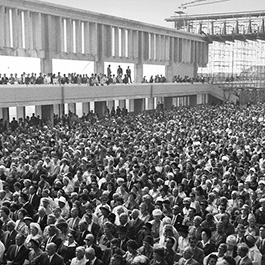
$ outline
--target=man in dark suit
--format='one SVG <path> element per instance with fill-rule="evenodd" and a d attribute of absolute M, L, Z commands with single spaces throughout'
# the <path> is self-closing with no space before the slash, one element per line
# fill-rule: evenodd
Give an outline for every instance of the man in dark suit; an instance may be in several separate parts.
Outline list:
<path fill-rule="evenodd" d="M 94 222 L 93 221 L 93 217 L 91 213 L 86 213 L 84 216 L 85 219 L 88 224 L 88 228 L 87 230 L 94 235 L 94 236 L 96 240 L 97 241 L 100 229 L 100 226 Z"/>
<path fill-rule="evenodd" d="M 24 235 L 20 234 L 17 234 L 15 240 L 16 242 L 17 243 L 10 246 L 9 247 L 7 251 L 5 259 L 7 264 L 11 263 L 13 265 L 23 265 L 25 261 L 26 260 L 28 259 L 29 251 L 29 250 L 24 244 L 25 239 Z"/>
<path fill-rule="evenodd" d="M 193 236 L 189 237 L 189 239 L 190 246 L 193 250 L 193 259 L 195 259 L 199 264 L 203 264 L 203 260 L 205 256 L 204 255 L 204 251 L 200 248 L 197 246 L 198 240 L 195 236 Z"/>
<path fill-rule="evenodd" d="M 3 242 L 6 248 L 6 252 L 8 250 L 9 246 L 13 245 L 15 244 L 15 240 L 17 233 L 17 231 L 15 229 L 15 222 L 13 220 L 9 220 L 11 221 L 8 221 L 7 226 L 7 230 L 9 231 L 4 232 L 3 238 Z"/>
<path fill-rule="evenodd" d="M 129 222 L 129 226 L 134 228 L 134 234 L 137 235 L 137 234 L 142 228 L 144 224 L 144 222 L 140 219 L 139 218 L 139 210 L 137 209 L 133 209 L 132 213 L 131 214 L 132 219 Z"/>
<path fill-rule="evenodd" d="M 41 206 L 38 210 L 38 211 L 33 217 L 33 221 L 38 223 L 40 226 L 42 230 L 43 232 L 44 230 L 47 225 L 47 221 L 48 217 L 46 213 L 46 209 L 45 208 Z"/>
<path fill-rule="evenodd" d="M 86 236 L 90 233 L 88 230 L 88 225 L 86 221 L 85 220 L 81 220 L 79 223 L 78 228 L 79 235 L 78 233 L 76 241 L 77 242 L 79 246 L 84 246 L 86 244 L 85 241 Z"/>
<path fill-rule="evenodd" d="M 85 264 L 88 265 L 92 264 L 95 265 L 103 265 L 103 263 L 100 259 L 96 257 L 94 248 L 90 247 L 85 250 L 85 253 L 86 259 L 89 261 Z"/>
<path fill-rule="evenodd" d="M 122 226 L 126 228 L 127 232 L 127 237 L 130 239 L 134 239 L 136 234 L 135 232 L 135 228 L 129 224 L 128 219 L 128 214 L 124 213 L 122 213 L 121 215 L 120 213 L 119 219 L 120 223 L 120 227 Z"/>
<path fill-rule="evenodd" d="M 36 193 L 37 189 L 36 191 L 36 186 L 32 185 L 29 188 L 29 202 L 33 207 L 34 212 L 35 214 L 38 210 L 38 209 L 40 202 L 40 198 Z"/>
<path fill-rule="evenodd" d="M 88 233 L 85 239 L 87 249 L 88 248 L 93 248 L 95 252 L 95 256 L 98 258 L 101 258 L 103 254 L 103 253 L 100 247 L 95 243 L 95 239 L 93 235 L 93 234 L 90 233 L 89 235 Z"/>
<path fill-rule="evenodd" d="M 56 250 L 56 252 L 59 247 L 60 247 L 62 243 L 62 239 L 59 237 L 58 236 L 58 231 L 57 227 L 53 224 L 49 226 L 48 231 L 48 236 L 46 240 L 44 242 L 44 246 L 46 250 L 48 248 L 46 247 L 50 244 L 48 243 L 53 243 L 57 246 Z"/>
<path fill-rule="evenodd" d="M 58 254 L 56 252 L 57 247 L 55 243 L 48 243 L 46 249 L 47 250 L 33 260 L 31 263 L 33 265 L 64 265 L 64 262 L 62 257 Z"/>
<path fill-rule="evenodd" d="M 261 264 L 264 265 L 265 265 L 265 227 L 263 224 L 259 229 L 259 236 L 256 242 L 256 244 L 259 250 L 262 255 L 262 259 Z"/>
<path fill-rule="evenodd" d="M 179 261 L 178 264 L 181 265 L 199 265 L 199 264 L 196 260 L 192 258 L 193 256 L 193 249 L 191 247 L 187 247 L 184 249 L 183 256 Z"/>
<path fill-rule="evenodd" d="M 20 193 L 19 200 L 22 205 L 22 209 L 23 207 L 27 212 L 30 217 L 33 217 L 34 213 L 34 211 L 33 206 L 29 203 L 28 199 L 29 199 L 28 195 L 24 193 Z"/>
<path fill-rule="evenodd" d="M 251 259 L 248 257 L 249 247 L 244 243 L 240 243 L 239 245 L 238 243 L 237 249 L 237 253 L 239 257 L 239 260 L 237 262 L 238 265 L 251 265 L 253 264 Z"/>
<path fill-rule="evenodd" d="M 67 222 L 69 229 L 71 229 L 75 231 L 77 231 L 80 220 L 79 215 L 78 217 L 79 213 L 79 212 L 78 208 L 74 207 L 71 210 L 71 216 L 67 221 Z"/>

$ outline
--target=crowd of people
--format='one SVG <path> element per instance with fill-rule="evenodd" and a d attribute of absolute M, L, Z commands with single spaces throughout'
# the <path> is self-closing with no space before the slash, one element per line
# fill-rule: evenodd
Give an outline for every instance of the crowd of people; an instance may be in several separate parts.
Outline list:
<path fill-rule="evenodd" d="M 114 75 L 112 71 L 110 64 L 107 69 L 107 74 L 98 73 L 93 73 L 89 76 L 88 74 L 81 74 L 75 73 L 61 74 L 59 71 L 57 74 L 53 73 L 43 74 L 45 73 L 23 73 L 19 76 L 18 74 L 12 74 L 12 73 L 8 76 L 5 74 L 0 74 L 0 85 L 17 85 L 19 84 L 24 85 L 57 84 L 80 84 L 78 85 L 85 84 L 91 86 L 100 86 L 114 84 L 129 84 L 133 83 L 131 70 L 129 66 L 127 68 L 124 72 L 120 65 L 119 65 L 115 74 Z M 191 83 L 198 82 L 205 83 L 205 78 L 201 76 L 194 78 L 188 76 L 182 77 L 179 75 L 173 76 L 173 83 Z M 158 74 L 154 76 L 152 75 L 148 80 L 145 75 L 140 83 L 163 83 L 168 82 L 166 77 L 161 74 Z"/>
<path fill-rule="evenodd" d="M 70 119 L 66 122 L 59 118 L 55 126 L 44 125 L 39 118 L 20 123 L 13 129 L 9 125 L 1 129 L 0 142 L 0 264 L 81 265 L 89 264 L 98 265 L 136 265 L 140 264 L 153 265 L 261 265 L 265 264 L 265 141 L 264 104 L 244 106 L 227 104 L 218 106 L 179 107 L 169 111 L 162 110 L 139 114 L 128 114 L 124 116 L 113 115 L 100 120 L 95 115 L 93 121 L 81 118 Z"/>

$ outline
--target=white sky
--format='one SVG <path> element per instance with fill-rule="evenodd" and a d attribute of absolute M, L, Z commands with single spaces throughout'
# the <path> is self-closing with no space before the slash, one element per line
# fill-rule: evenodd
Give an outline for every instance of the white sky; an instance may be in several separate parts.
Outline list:
<path fill-rule="evenodd" d="M 168 27 L 172 27 L 172 23 L 167 23 L 164 19 L 174 15 L 174 11 L 177 11 L 179 6 L 183 3 L 191 2 L 192 0 L 187 1 L 185 0 L 111 0 L 89 0 L 47 0 L 43 1 L 77 8 L 125 18 Z M 189 14 L 201 14 L 210 13 L 250 11 L 265 10 L 265 0 L 230 0 L 224 2 L 190 7 L 183 11 Z"/>

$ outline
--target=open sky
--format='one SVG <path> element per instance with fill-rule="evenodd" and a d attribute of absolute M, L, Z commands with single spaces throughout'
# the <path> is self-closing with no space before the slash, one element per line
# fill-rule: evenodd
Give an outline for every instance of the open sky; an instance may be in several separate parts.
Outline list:
<path fill-rule="evenodd" d="M 43 1 L 52 3 L 81 9 L 116 16 L 148 23 L 168 27 L 173 27 L 172 23 L 167 23 L 164 19 L 174 15 L 174 11 L 179 11 L 178 7 L 183 3 L 187 3 L 195 0 L 119 0 L 48 0 Z M 210 13 L 250 11 L 265 10 L 265 0 L 229 0 L 224 2 L 190 7 L 184 10 L 188 14 L 203 14 Z M 206 0 L 203 2 L 209 2 L 214 0 Z"/>

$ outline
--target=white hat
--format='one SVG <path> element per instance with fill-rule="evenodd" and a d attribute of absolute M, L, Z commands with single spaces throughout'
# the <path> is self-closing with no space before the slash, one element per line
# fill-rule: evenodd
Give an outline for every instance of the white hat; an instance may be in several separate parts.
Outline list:
<path fill-rule="evenodd" d="M 66 204 L 66 198 L 62 196 L 60 196 L 58 200 L 58 202 L 62 202 L 62 203 Z"/>
<path fill-rule="evenodd" d="M 160 209 L 154 209 L 152 213 L 153 216 L 162 216 L 163 213 L 162 212 Z"/>

